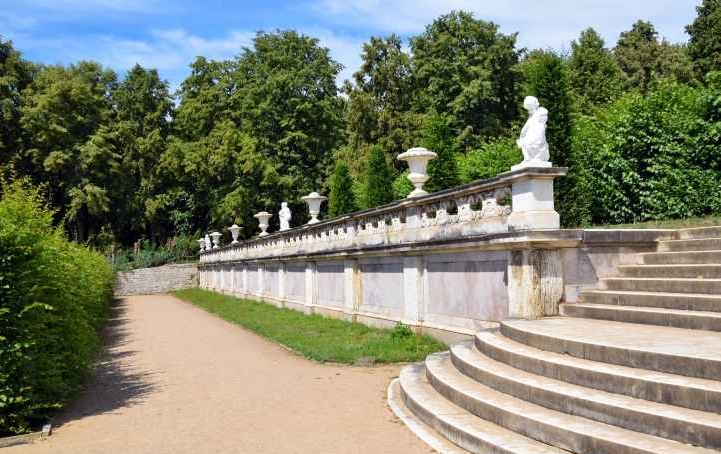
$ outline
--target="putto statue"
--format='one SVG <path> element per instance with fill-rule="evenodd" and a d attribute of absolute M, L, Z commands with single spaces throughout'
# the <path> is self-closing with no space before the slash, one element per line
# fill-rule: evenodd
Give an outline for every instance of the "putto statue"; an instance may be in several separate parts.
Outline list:
<path fill-rule="evenodd" d="M 548 110 L 540 106 L 536 97 L 529 96 L 524 99 L 524 108 L 528 111 L 529 115 L 528 119 L 523 128 L 517 143 L 518 147 L 522 150 L 524 158 L 524 162 L 512 167 L 512 171 L 519 168 L 534 166 L 539 167 L 551 167 L 549 149 L 546 137 L 546 126 L 548 119 Z"/>
<path fill-rule="evenodd" d="M 278 214 L 280 221 L 280 231 L 290 230 L 290 222 L 292 214 L 290 209 L 288 207 L 286 202 L 282 202 L 281 209 Z"/>

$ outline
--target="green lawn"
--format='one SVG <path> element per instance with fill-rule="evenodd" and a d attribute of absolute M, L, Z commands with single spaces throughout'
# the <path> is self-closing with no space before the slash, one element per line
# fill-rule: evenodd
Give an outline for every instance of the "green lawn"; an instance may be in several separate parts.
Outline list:
<path fill-rule="evenodd" d="M 404 329 L 388 330 L 372 328 L 358 323 L 352 323 L 316 315 L 308 315 L 289 309 L 281 309 L 269 304 L 237 298 L 199 289 L 191 289 L 173 292 L 178 297 L 224 319 L 242 326 L 272 340 L 280 343 L 298 352 L 307 358 L 323 362 L 353 363 L 361 357 L 373 357 L 378 363 L 408 362 L 419 361 L 431 353 L 448 349 L 445 345 L 427 336 L 420 336 L 409 333 L 403 334 Z"/>
<path fill-rule="evenodd" d="M 660 220 L 629 224 L 605 225 L 595 226 L 592 228 L 607 229 L 674 229 L 700 227 L 713 226 L 721 226 L 721 216 L 708 216 L 704 217 L 696 217 L 680 219 Z"/>

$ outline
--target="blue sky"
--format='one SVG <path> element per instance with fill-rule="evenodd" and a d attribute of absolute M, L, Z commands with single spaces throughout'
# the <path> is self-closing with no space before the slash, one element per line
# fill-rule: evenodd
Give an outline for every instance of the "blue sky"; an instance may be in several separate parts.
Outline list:
<path fill-rule="evenodd" d="M 303 0 L 297 1 L 257 0 L 0 0 L 0 35 L 4 40 L 11 39 L 26 58 L 45 63 L 70 63 L 83 59 L 97 60 L 122 74 L 136 62 L 148 67 L 156 67 L 175 89 L 188 73 L 188 66 L 198 54 L 220 60 L 239 54 L 241 47 L 249 45 L 256 31 L 291 28 L 318 38 L 345 67 L 338 80 L 348 78 L 359 65 L 361 44 L 373 35 L 385 35 L 395 32 L 406 38 L 423 31 L 424 27 L 436 17 L 455 9 L 473 11 L 477 17 L 496 22 L 504 33 L 519 32 L 519 45 L 530 48 L 552 48 L 566 51 L 582 29 L 593 25 L 612 46 L 621 31 L 627 30 L 636 19 L 651 20 L 661 35 L 672 42 L 687 41 L 684 26 L 693 20 L 699 0 L 398 0 Z"/>

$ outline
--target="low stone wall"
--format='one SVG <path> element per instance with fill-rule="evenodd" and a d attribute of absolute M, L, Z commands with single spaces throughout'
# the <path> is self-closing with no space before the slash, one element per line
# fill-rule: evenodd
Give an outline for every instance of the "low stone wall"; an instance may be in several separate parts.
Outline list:
<path fill-rule="evenodd" d="M 197 264 L 193 263 L 185 264 L 172 264 L 156 267 L 139 269 L 117 273 L 114 290 L 116 296 L 163 293 L 175 290 L 197 287 L 198 281 L 198 273 Z"/>
<path fill-rule="evenodd" d="M 277 255 L 277 251 L 262 257 L 200 264 L 199 287 L 224 293 L 261 300 L 278 306 L 355 321 L 374 326 L 389 327 L 399 321 L 446 341 L 453 341 L 489 327 L 508 317 L 534 318 L 557 314 L 560 300 L 574 301 L 582 289 L 596 287 L 599 279 L 608 275 L 619 265 L 634 260 L 637 253 L 655 250 L 657 240 L 674 237 L 675 231 L 657 230 L 541 230 L 487 235 L 451 240 L 419 242 L 413 244 L 355 248 L 301 254 Z"/>

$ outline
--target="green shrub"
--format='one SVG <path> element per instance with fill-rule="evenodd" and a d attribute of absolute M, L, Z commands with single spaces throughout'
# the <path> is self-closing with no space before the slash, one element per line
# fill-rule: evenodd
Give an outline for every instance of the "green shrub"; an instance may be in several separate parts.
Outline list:
<path fill-rule="evenodd" d="M 458 156 L 458 165 L 461 181 L 461 183 L 469 183 L 476 180 L 494 177 L 500 173 L 505 172 L 510 170 L 511 166 L 519 163 L 524 159 L 521 151 L 516 144 L 515 138 L 507 138 L 503 137 L 487 143 L 483 145 L 478 149 L 470 151 L 467 154 Z"/>
<path fill-rule="evenodd" d="M 721 212 L 721 160 L 717 151 L 721 143 L 721 103 L 717 102 L 721 89 L 710 77 L 709 88 L 697 88 L 671 83 L 664 84 L 645 95 L 627 94 L 595 116 L 579 119 L 574 132 L 574 157 L 582 165 L 584 199 L 588 201 L 593 224 L 638 222 L 642 221 L 707 215 Z"/>
<path fill-rule="evenodd" d="M 181 234 L 169 239 L 167 243 L 163 245 L 156 245 L 145 239 L 140 241 L 139 248 L 137 252 L 127 249 L 121 249 L 109 255 L 108 259 L 111 263 L 112 271 L 125 271 L 133 269 L 160 266 L 169 263 L 176 263 L 192 261 L 197 259 L 198 255 L 198 248 L 197 239 L 201 234 L 193 235 Z"/>
<path fill-rule="evenodd" d="M 17 182 L 4 185 L 0 208 L 0 436 L 24 432 L 45 419 L 75 393 L 90 366 L 99 343 L 97 332 L 103 321 L 112 295 L 112 273 L 103 256 L 67 240 L 62 231 L 52 226 L 52 214 L 46 209 L 37 191 Z"/>

